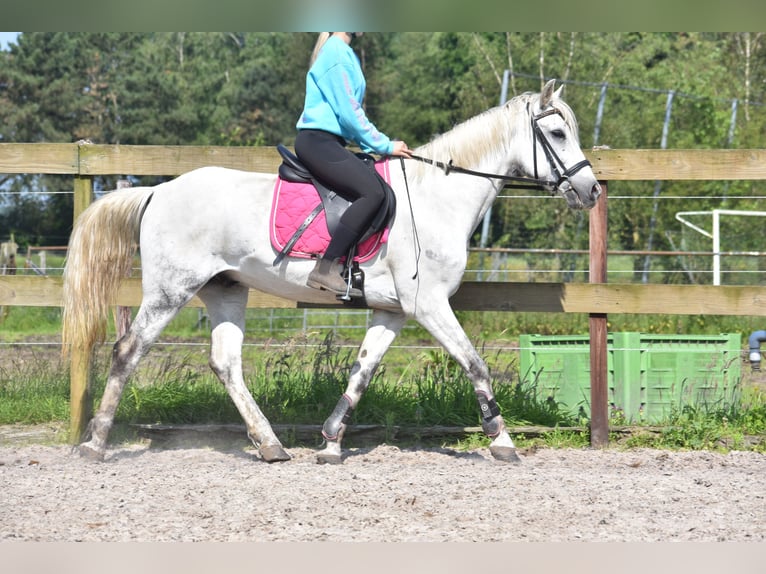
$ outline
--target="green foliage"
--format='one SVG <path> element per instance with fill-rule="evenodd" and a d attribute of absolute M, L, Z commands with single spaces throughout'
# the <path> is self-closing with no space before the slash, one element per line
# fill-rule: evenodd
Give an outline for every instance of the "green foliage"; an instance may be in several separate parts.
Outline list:
<path fill-rule="evenodd" d="M 322 424 L 344 390 L 353 361 L 350 351 L 339 345 L 328 335 L 318 347 L 306 339 L 295 339 L 291 345 L 247 354 L 248 386 L 270 422 L 277 424 Z M 441 352 L 428 353 L 411 359 L 405 368 L 395 373 L 381 368 L 354 414 L 352 424 L 425 427 L 436 426 L 480 426 L 481 422 L 473 389 L 460 368 Z M 115 421 L 120 425 L 128 423 L 242 423 L 225 390 L 206 367 L 201 355 L 175 353 L 153 361 L 150 356 L 126 387 Z M 655 425 L 626 439 L 614 438 L 625 447 L 763 450 L 766 446 L 762 438 L 766 430 L 766 397 L 762 390 L 747 389 L 740 404 L 722 409 L 713 406 L 686 406 L 674 412 L 657 432 Z M 68 373 L 64 363 L 32 358 L 17 361 L 0 372 L 0 424 L 67 422 L 69 413 Z M 552 429 L 538 438 L 516 437 L 518 446 L 583 447 L 589 444 L 588 431 L 562 429 L 583 423 L 558 410 L 555 403 L 537 400 L 533 387 L 519 383 L 514 361 L 504 365 L 488 357 L 488 363 L 499 365 L 492 375 L 496 398 L 508 425 L 539 425 Z M 103 388 L 107 365 L 101 356 L 94 366 L 94 395 L 97 407 Z M 488 444 L 484 435 L 473 435 L 457 442 L 460 448 L 474 448 Z"/>
<path fill-rule="evenodd" d="M 151 364 L 128 385 L 119 406 L 116 419 L 133 423 L 192 423 L 229 422 L 237 420 L 237 412 L 222 386 L 217 382 L 209 371 L 188 356 L 183 357 L 179 360 L 168 355 L 157 364 Z"/>
<path fill-rule="evenodd" d="M 292 144 L 295 136 L 295 125 L 303 107 L 305 76 L 309 58 L 315 39 L 313 34 L 248 33 L 241 36 L 241 47 L 229 78 L 221 89 L 213 119 L 220 122 L 218 144 L 229 145 L 275 145 L 279 143 Z"/>
<path fill-rule="evenodd" d="M 501 313 L 486 311 L 458 311 L 456 315 L 471 340 L 513 347 L 517 343 L 519 334 L 562 335 L 587 334 L 589 329 L 588 315 L 576 313 Z M 763 328 L 762 319 L 756 316 L 682 315 L 657 315 L 609 314 L 607 327 L 610 332 L 623 332 L 632 331 L 653 334 L 683 334 L 714 335 L 722 333 L 743 333 L 743 342 L 750 333 Z M 22 341 L 39 336 L 57 336 L 61 329 L 61 308 L 43 307 L 7 307 L 4 320 L 0 314 L 0 342 Z M 255 341 L 272 340 L 282 342 L 292 340 L 303 327 L 304 318 L 296 316 L 295 310 L 277 310 L 247 309 L 247 335 Z M 209 335 L 209 326 L 201 309 L 184 308 L 162 333 L 169 340 L 202 340 L 206 346 Z M 357 315 L 348 318 L 335 329 L 355 351 L 365 323 L 365 317 Z M 396 339 L 400 344 L 420 344 L 431 339 L 427 332 L 415 323 L 410 323 Z M 332 320 L 320 317 L 318 326 L 309 325 L 309 336 L 315 332 L 325 332 Z M 397 349 L 391 349 L 385 357 L 390 361 Z M 114 336 L 114 326 L 110 324 L 109 336 Z"/>
<path fill-rule="evenodd" d="M 378 108 L 373 108 L 370 113 L 376 112 L 377 125 L 391 135 L 405 140 L 412 146 L 426 143 L 435 135 L 448 130 L 454 125 L 497 103 L 497 95 L 489 102 L 482 98 L 476 99 L 477 89 L 472 71 L 475 64 L 475 57 L 470 47 L 470 35 L 454 33 L 413 33 L 398 35 L 392 45 L 392 56 L 382 72 L 381 84 L 385 86 L 386 97 Z"/>
<path fill-rule="evenodd" d="M 0 424 L 31 424 L 67 420 L 69 416 L 69 382 L 67 372 L 61 363 L 53 362 L 47 359 L 41 361 L 34 352 L 29 357 L 11 361 L 9 366 L 0 368 Z"/>
<path fill-rule="evenodd" d="M 657 434 L 638 434 L 624 441 L 627 447 L 642 447 L 700 450 L 724 450 L 729 449 L 766 451 L 766 441 L 762 440 L 766 426 L 766 411 L 763 406 L 764 396 L 762 392 L 757 392 L 756 404 L 743 403 L 742 406 L 725 409 L 709 409 L 703 406 L 687 405 L 672 414 Z"/>
<path fill-rule="evenodd" d="M 0 333 L 0 342 L 5 343 L 28 340 L 33 337 L 45 336 L 52 337 L 60 335 L 61 329 L 61 309 L 57 307 L 14 307 L 6 307 L 0 315 L 0 325 L 2 325 L 2 333 Z"/>
<path fill-rule="evenodd" d="M 572 80 L 563 93 L 579 118 L 582 147 L 596 143 L 594 129 L 602 83 L 609 87 L 598 142 L 616 148 L 659 148 L 669 90 L 675 93 L 667 145 L 671 148 L 761 147 L 764 123 L 763 105 L 766 44 L 756 33 L 623 33 L 481 33 L 369 33 L 353 43 L 367 75 L 367 113 L 382 131 L 415 146 L 499 102 L 503 70 L 512 70 L 507 96 L 540 88 L 544 77 Z M 146 33 L 40 32 L 22 34 L 10 51 L 0 52 L 0 142 L 70 142 L 84 138 L 103 144 L 258 145 L 292 144 L 305 88 L 305 72 L 316 35 L 304 33 L 160 32 Z M 747 196 L 764 196 L 763 183 L 665 182 L 658 188 L 651 182 L 612 182 L 609 196 L 634 196 L 641 199 L 610 202 L 609 242 L 612 249 L 646 249 L 651 239 L 653 249 L 673 249 L 678 201 L 647 201 L 654 194 L 711 197 L 684 203 L 684 209 L 763 209 L 758 200 Z M 71 225 L 72 195 L 44 195 L 72 187 L 67 177 L 23 175 L 0 176 L 4 191 L 44 193 L 0 195 L 0 236 L 13 232 L 22 244 L 65 244 Z M 495 203 L 488 242 L 490 246 L 587 248 L 587 217 L 568 211 L 561 201 L 516 198 Z M 677 273 L 669 280 L 690 281 L 678 261 L 662 260 L 661 267 Z M 740 103 L 733 140 L 728 139 L 733 99 Z M 742 230 L 741 243 L 761 241 L 751 228 Z M 97 180 L 96 189 L 113 188 L 113 175 Z M 636 271 L 643 270 L 644 258 L 635 258 Z M 572 262 L 562 257 L 562 268 L 573 268 Z"/>

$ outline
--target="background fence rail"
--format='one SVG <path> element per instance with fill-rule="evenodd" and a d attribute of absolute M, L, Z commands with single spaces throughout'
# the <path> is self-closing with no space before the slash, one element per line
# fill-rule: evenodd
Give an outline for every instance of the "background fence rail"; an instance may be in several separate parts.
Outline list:
<path fill-rule="evenodd" d="M 766 316 L 766 287 L 752 286 L 671 285 L 639 284 L 480 282 L 470 281 L 463 283 L 451 300 L 454 309 L 472 311 L 594 313 L 659 314 L 692 315 L 700 314 L 723 315 Z M 0 276 L 0 305 L 57 307 L 61 305 L 62 277 L 12 276 Z M 248 308 L 315 308 L 318 306 L 289 300 L 251 290 L 248 300 Z M 132 307 L 139 306 L 141 299 L 140 278 L 127 278 L 121 286 L 115 305 Z M 187 306 L 202 307 L 202 302 L 196 296 Z M 341 307 L 341 305 L 329 305 L 325 307 Z"/>

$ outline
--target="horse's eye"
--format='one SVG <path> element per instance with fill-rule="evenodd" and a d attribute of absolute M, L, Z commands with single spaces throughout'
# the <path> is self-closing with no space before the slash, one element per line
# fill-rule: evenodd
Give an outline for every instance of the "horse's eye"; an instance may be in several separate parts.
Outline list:
<path fill-rule="evenodd" d="M 560 129 L 556 129 L 551 132 L 552 137 L 562 140 L 566 138 L 566 135 L 564 131 Z"/>

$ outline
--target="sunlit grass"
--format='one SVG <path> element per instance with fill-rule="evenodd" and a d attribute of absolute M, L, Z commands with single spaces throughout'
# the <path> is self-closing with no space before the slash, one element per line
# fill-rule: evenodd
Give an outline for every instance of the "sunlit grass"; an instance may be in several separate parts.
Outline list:
<path fill-rule="evenodd" d="M 355 349 L 340 345 L 329 335 L 322 339 L 300 338 L 268 349 L 248 348 L 245 382 L 272 424 L 322 424 L 343 392 L 355 358 Z M 400 357 L 395 369 L 380 368 L 351 420 L 352 424 L 378 425 L 391 430 L 392 441 L 395 428 L 458 427 L 481 427 L 481 420 L 473 388 L 460 367 L 440 349 L 411 353 L 408 364 Z M 206 365 L 206 348 L 193 348 L 185 352 L 153 352 L 127 385 L 115 420 L 120 425 L 139 423 L 181 424 L 186 423 L 243 423 L 227 393 Z M 696 406 L 679 408 L 661 423 L 654 423 L 646 433 L 636 432 L 616 442 L 624 448 L 641 447 L 684 449 L 737 449 L 765 451 L 762 438 L 766 431 L 766 398 L 760 389 L 746 389 L 739 404 L 720 409 Z M 534 426 L 543 428 L 532 437 L 515 436 L 519 448 L 539 446 L 580 448 L 589 445 L 588 420 L 577 419 L 552 401 L 540 400 L 533 385 L 519 380 L 515 355 L 497 352 L 486 357 L 491 366 L 497 401 L 509 427 Z M 69 385 L 67 365 L 61 361 L 37 360 L 32 356 L 0 371 L 0 424 L 67 422 L 69 414 Z M 108 355 L 103 349 L 94 363 L 93 392 L 96 406 L 103 391 Z M 449 439 L 456 448 L 473 448 L 489 444 L 483 434 L 468 433 L 464 438 Z"/>

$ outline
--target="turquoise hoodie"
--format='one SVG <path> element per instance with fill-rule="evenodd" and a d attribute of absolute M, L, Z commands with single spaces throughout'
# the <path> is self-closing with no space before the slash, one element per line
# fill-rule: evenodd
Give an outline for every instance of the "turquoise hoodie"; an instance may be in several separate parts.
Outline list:
<path fill-rule="evenodd" d="M 393 143 L 387 136 L 379 131 L 367 117 L 361 104 L 364 98 L 366 83 L 358 58 L 351 48 L 340 38 L 332 35 L 323 46 L 317 58 L 307 74 L 305 103 L 303 112 L 295 127 L 299 129 L 315 129 L 330 132 L 356 144 L 365 152 L 373 152 L 383 155 L 390 155 L 393 151 Z"/>

